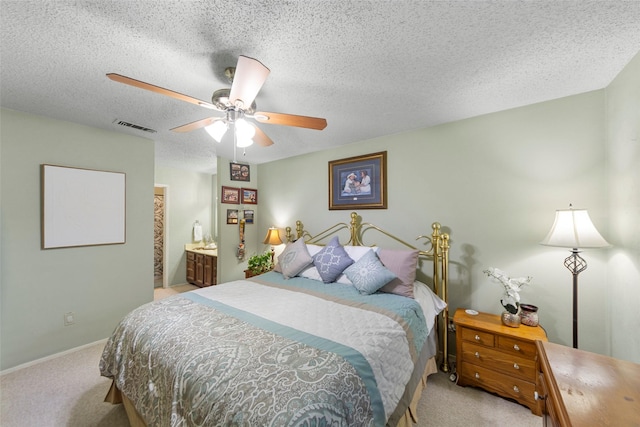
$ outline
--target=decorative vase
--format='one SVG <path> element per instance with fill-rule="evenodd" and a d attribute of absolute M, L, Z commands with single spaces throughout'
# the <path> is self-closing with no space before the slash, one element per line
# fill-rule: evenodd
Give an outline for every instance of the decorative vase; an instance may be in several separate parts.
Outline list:
<path fill-rule="evenodd" d="M 521 323 L 527 326 L 534 327 L 539 324 L 539 320 L 537 310 L 538 312 L 538 307 L 534 305 L 528 304 L 521 304 L 520 307 L 521 310 L 520 315 L 521 319 Z"/>
<path fill-rule="evenodd" d="M 506 326 L 515 328 L 520 327 L 521 322 L 521 318 L 519 314 L 518 313 L 514 314 L 507 311 L 503 312 L 501 317 L 502 321 L 502 323 Z"/>

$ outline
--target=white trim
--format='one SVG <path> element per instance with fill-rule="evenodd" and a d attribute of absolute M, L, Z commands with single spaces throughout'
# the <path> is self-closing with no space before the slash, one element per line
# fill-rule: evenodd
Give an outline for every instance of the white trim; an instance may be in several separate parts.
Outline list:
<path fill-rule="evenodd" d="M 108 338 L 103 338 L 105 339 L 100 340 L 74 348 L 42 358 L 29 362 L 1 371 L 0 372 L 0 377 L 8 374 L 45 362 L 88 348 L 101 343 L 105 344 Z"/>

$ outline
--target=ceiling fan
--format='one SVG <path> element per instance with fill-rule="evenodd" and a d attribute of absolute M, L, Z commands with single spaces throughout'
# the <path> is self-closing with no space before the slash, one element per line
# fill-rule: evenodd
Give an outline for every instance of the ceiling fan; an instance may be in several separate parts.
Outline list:
<path fill-rule="evenodd" d="M 240 55 L 236 67 L 230 67 L 225 70 L 225 75 L 232 84 L 230 88 L 216 90 L 213 94 L 211 103 L 199 99 L 115 73 L 108 73 L 107 77 L 111 80 L 154 92 L 207 108 L 217 110 L 225 113 L 224 117 L 209 117 L 170 129 L 176 132 L 188 132 L 203 128 L 219 143 L 229 127 L 233 126 L 235 147 L 246 147 L 255 142 L 261 146 L 268 146 L 274 143 L 260 128 L 244 119 L 250 118 L 262 123 L 299 127 L 320 130 L 324 129 L 327 125 L 326 119 L 320 118 L 279 113 L 256 111 L 255 98 L 271 71 L 259 61 L 249 57 Z"/>

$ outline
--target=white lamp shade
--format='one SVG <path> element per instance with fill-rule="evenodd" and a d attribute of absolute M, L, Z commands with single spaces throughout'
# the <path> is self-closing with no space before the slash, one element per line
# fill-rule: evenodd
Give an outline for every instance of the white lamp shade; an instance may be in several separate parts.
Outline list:
<path fill-rule="evenodd" d="M 222 138 L 228 129 L 228 125 L 224 119 L 217 119 L 210 125 L 209 125 L 204 128 L 207 132 L 213 138 L 218 142 L 221 142 Z"/>
<path fill-rule="evenodd" d="M 568 209 L 564 210 L 557 210 L 554 223 L 547 236 L 540 243 L 544 245 L 551 246 L 571 248 L 599 248 L 611 246 L 603 237 L 602 237 L 593 224 L 586 209 Z"/>
<path fill-rule="evenodd" d="M 236 143 L 238 147 L 247 147 L 253 144 L 253 140 L 252 139 L 255 134 L 255 129 L 253 125 L 242 118 L 235 120 Z"/>

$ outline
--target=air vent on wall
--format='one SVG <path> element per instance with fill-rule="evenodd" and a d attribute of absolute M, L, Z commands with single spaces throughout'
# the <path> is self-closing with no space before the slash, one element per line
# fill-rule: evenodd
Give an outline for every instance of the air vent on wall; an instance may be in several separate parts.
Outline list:
<path fill-rule="evenodd" d="M 112 122 L 118 125 L 127 127 L 143 131 L 144 132 L 152 133 L 156 133 L 157 131 L 153 129 L 145 127 L 140 125 L 134 124 L 118 119 L 117 119 Z"/>

